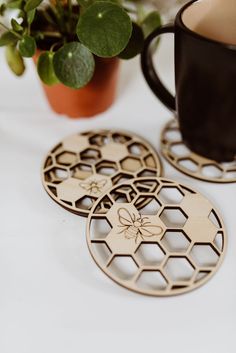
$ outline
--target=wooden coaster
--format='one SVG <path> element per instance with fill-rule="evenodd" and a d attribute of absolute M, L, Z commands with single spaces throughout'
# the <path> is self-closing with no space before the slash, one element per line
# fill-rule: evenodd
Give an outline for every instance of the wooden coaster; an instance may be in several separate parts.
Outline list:
<path fill-rule="evenodd" d="M 236 182 L 236 160 L 229 163 L 219 163 L 201 156 L 195 153 L 190 151 L 183 141 L 181 135 L 178 125 L 177 120 L 173 120 L 167 124 L 162 132 L 161 139 L 161 149 L 163 155 L 171 165 L 180 171 L 191 177 L 205 181 L 209 182 L 218 183 L 229 183 Z"/>
<path fill-rule="evenodd" d="M 101 130 L 95 130 L 73 135 L 66 138 L 49 152 L 43 165 L 42 176 L 43 184 L 47 192 L 53 200 L 69 211 L 73 212 L 82 216 L 87 216 L 94 203 L 100 196 L 114 185 L 123 181 L 129 179 L 139 176 L 157 176 L 161 175 L 161 163 L 153 147 L 145 140 L 135 135 L 123 131 Z"/>
<path fill-rule="evenodd" d="M 114 187 L 95 203 L 88 218 L 87 229 L 87 243 L 92 256 L 99 267 L 112 279 L 119 284 L 131 290 L 144 294 L 156 296 L 169 296 L 188 292 L 200 286 L 209 280 L 218 269 L 223 259 L 227 240 L 223 223 L 218 213 L 209 201 L 199 193 L 177 182 L 162 178 L 148 177 L 134 179 Z M 146 202 L 145 207 L 139 208 L 145 198 Z"/>

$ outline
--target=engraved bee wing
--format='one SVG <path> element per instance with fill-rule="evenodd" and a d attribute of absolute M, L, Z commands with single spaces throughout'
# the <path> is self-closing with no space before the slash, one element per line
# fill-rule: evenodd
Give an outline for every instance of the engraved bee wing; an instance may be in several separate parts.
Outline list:
<path fill-rule="evenodd" d="M 127 231 L 125 231 L 124 234 L 125 234 L 125 238 L 128 239 L 132 239 L 137 237 L 137 234 L 132 234 Z"/>
<path fill-rule="evenodd" d="M 131 226 L 133 223 L 132 217 L 130 213 L 124 208 L 120 208 L 118 211 L 119 222 L 123 225 L 126 226 Z"/>
<path fill-rule="evenodd" d="M 108 180 L 103 179 L 97 182 L 97 187 L 100 188 L 104 187 L 106 185 L 107 181 Z"/>
<path fill-rule="evenodd" d="M 147 237 L 157 236 L 161 234 L 163 231 L 162 227 L 154 225 L 147 225 L 145 226 L 141 226 L 139 229 L 140 232 L 142 236 Z"/>
<path fill-rule="evenodd" d="M 82 182 L 82 183 L 79 184 L 81 187 L 87 191 L 91 190 L 90 189 L 90 185 L 87 183 Z"/>

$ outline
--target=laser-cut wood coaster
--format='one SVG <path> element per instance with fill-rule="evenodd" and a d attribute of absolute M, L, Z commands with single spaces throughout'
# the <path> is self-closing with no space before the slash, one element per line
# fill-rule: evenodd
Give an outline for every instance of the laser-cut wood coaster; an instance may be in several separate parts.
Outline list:
<path fill-rule="evenodd" d="M 177 182 L 162 178 L 148 177 L 134 179 L 114 187 L 95 203 L 88 218 L 87 227 L 87 241 L 90 252 L 97 265 L 112 279 L 119 284 L 131 290 L 144 294 L 156 296 L 169 296 L 188 292 L 202 285 L 210 279 L 220 266 L 224 256 L 227 241 L 223 223 L 218 213 L 209 201 L 199 193 Z M 147 202 L 145 207 L 140 208 L 144 198 Z"/>
<path fill-rule="evenodd" d="M 229 163 L 219 163 L 201 156 L 189 150 L 182 139 L 177 120 L 173 120 L 167 124 L 163 130 L 161 136 L 161 146 L 162 154 L 171 165 L 175 168 L 187 175 L 200 180 L 209 182 L 218 183 L 231 183 L 236 182 L 236 160 Z"/>
<path fill-rule="evenodd" d="M 73 135 L 66 138 L 49 152 L 43 165 L 42 178 L 44 187 L 51 198 L 67 210 L 86 217 L 97 198 L 114 185 L 128 179 L 139 176 L 151 175 L 160 176 L 162 168 L 160 160 L 157 154 L 151 145 L 142 138 L 124 131 L 102 130 L 95 130 Z"/>

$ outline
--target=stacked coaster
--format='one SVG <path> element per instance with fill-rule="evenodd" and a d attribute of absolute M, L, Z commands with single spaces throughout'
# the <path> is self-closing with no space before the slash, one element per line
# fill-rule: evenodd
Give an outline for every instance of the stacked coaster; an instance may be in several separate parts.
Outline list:
<path fill-rule="evenodd" d="M 222 262 L 224 255 L 226 243 L 226 237 L 223 223 L 217 211 L 207 199 L 192 189 L 167 179 L 152 177 L 134 179 L 119 186 L 115 186 L 100 199 L 95 204 L 88 218 L 87 235 L 87 240 L 90 251 L 95 261 L 102 270 L 117 283 L 127 288 L 140 293 L 159 296 L 168 296 L 187 292 L 202 285 L 211 278 Z M 148 201 L 145 206 L 140 207 L 144 198 Z M 123 200 L 117 201 L 121 194 Z"/>
<path fill-rule="evenodd" d="M 127 132 L 106 130 L 95 130 L 73 135 L 66 138 L 62 141 L 49 152 L 43 165 L 42 178 L 45 189 L 51 198 L 67 210 L 82 216 L 88 216 L 90 210 L 96 200 L 100 196 L 114 185 L 128 179 L 141 176 L 157 176 L 161 175 L 161 164 L 160 160 L 152 146 L 145 140 L 133 134 Z"/>
<path fill-rule="evenodd" d="M 229 163 L 220 163 L 209 159 L 199 155 L 189 150 L 189 148 L 184 144 L 179 128 L 177 120 L 171 120 L 165 127 L 162 132 L 161 139 L 161 144 L 162 154 L 171 165 L 175 168 L 187 175 L 194 178 L 204 181 L 216 183 L 231 183 L 236 182 L 236 160 Z"/>
<path fill-rule="evenodd" d="M 158 155 L 149 143 L 136 135 L 123 131 L 97 130 L 77 134 L 66 138 L 50 151 L 44 162 L 42 176 L 44 187 L 52 199 L 67 210 L 79 215 L 88 217 L 87 230 L 87 243 L 92 256 L 99 267 L 112 279 L 119 284 L 131 290 L 144 294 L 158 296 L 168 296 L 187 292 L 198 287 L 211 278 L 221 264 L 225 253 L 226 237 L 224 226 L 219 214 L 207 199 L 189 187 L 161 177 L 162 168 Z"/>

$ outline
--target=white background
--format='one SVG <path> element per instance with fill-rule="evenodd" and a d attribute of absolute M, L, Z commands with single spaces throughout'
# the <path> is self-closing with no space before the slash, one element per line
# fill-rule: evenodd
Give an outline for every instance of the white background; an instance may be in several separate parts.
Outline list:
<path fill-rule="evenodd" d="M 109 279 L 97 268 L 88 251 L 85 236 L 86 219 L 70 214 L 53 202 L 43 190 L 40 178 L 40 167 L 45 154 L 56 143 L 66 135 L 87 129 L 98 128 L 124 128 L 144 136 L 159 150 L 159 138 L 161 129 L 172 115 L 160 104 L 148 88 L 140 72 L 138 59 L 123 64 L 117 101 L 109 111 L 93 119 L 73 120 L 57 116 L 48 108 L 33 66 L 29 60 L 27 72 L 23 79 L 17 79 L 7 70 L 2 51 L 0 51 L 0 158 L 1 162 L 0 187 L 1 202 L 0 209 L 0 353 L 67 353 L 90 352 L 125 352 L 130 351 L 172 353 L 202 353 L 219 352 L 236 353 L 235 333 L 236 319 L 236 209 L 235 184 L 227 185 L 209 184 L 185 177 L 164 162 L 165 175 L 194 187 L 207 196 L 221 212 L 228 230 L 229 245 L 225 260 L 219 271 L 208 284 L 192 292 L 181 296 L 169 298 L 151 298 L 133 293 L 117 285 Z M 164 40 L 160 50 L 158 64 L 165 80 L 173 87 L 173 59 L 172 40 Z"/>

